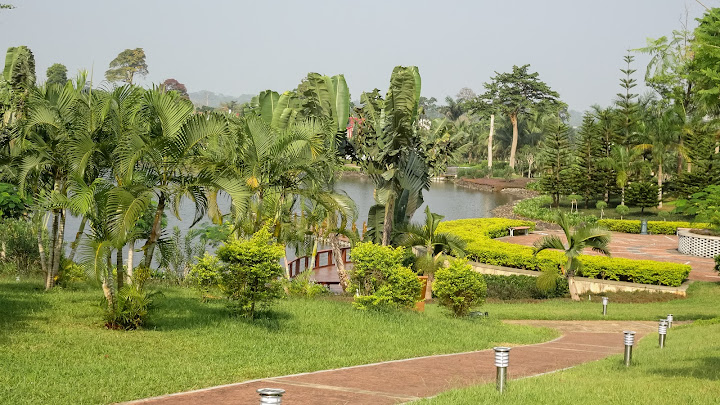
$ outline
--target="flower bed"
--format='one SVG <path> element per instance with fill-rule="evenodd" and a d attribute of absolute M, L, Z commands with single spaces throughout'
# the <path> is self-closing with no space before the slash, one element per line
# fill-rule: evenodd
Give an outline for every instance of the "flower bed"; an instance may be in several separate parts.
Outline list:
<path fill-rule="evenodd" d="M 478 262 L 501 266 L 531 270 L 560 270 L 566 263 L 565 253 L 555 250 L 546 250 L 534 256 L 532 247 L 525 246 L 494 240 L 496 238 L 509 235 L 508 227 L 528 226 L 533 230 L 535 225 L 532 221 L 513 220 L 501 218 L 478 218 L 441 222 L 438 232 L 452 232 L 467 241 L 466 251 L 469 257 Z M 580 259 L 582 267 L 578 275 L 583 277 L 672 286 L 680 286 L 687 277 L 691 269 L 689 265 L 642 260 L 582 255 Z"/>

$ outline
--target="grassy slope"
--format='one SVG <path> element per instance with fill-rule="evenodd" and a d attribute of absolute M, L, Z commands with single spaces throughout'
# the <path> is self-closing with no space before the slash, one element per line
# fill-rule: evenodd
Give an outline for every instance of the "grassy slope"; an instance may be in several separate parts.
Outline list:
<path fill-rule="evenodd" d="M 556 299 L 523 303 L 512 302 L 496 303 L 490 303 L 483 306 L 483 311 L 488 311 L 492 317 L 502 319 L 536 319 L 581 320 L 603 319 L 618 320 L 657 320 L 672 312 L 676 320 L 688 320 L 705 319 L 720 317 L 720 283 L 705 283 L 695 282 L 688 287 L 688 299 L 679 299 L 666 302 L 657 302 L 642 304 L 618 303 L 612 302 L 612 297 L 608 307 L 608 317 L 602 317 L 602 307 L 599 296 L 592 295 L 592 301 L 588 301 L 585 295 L 580 303 L 573 302 L 568 299 Z"/>
<path fill-rule="evenodd" d="M 688 325 L 672 328 L 669 333 L 666 348 L 661 350 L 657 345 L 657 334 L 652 334 L 641 340 L 633 356 L 634 363 L 629 369 L 621 365 L 623 355 L 616 355 L 603 360 L 579 366 L 562 372 L 510 382 L 507 391 L 502 395 L 498 394 L 493 384 L 446 392 L 433 399 L 421 401 L 417 404 L 438 405 L 455 405 L 492 403 L 497 404 L 556 404 L 560 405 L 593 404 L 636 404 L 640 405 L 675 404 L 720 404 L 720 339 L 720 324 L 708 325 Z"/>
<path fill-rule="evenodd" d="M 271 316 L 253 323 L 229 316 L 221 301 L 202 305 L 192 291 L 179 288 L 163 288 L 164 296 L 157 298 L 151 324 L 146 330 L 127 332 L 104 330 L 100 324 L 99 304 L 101 295 L 99 289 L 41 291 L 41 284 L 0 280 L 0 403 L 16 404 L 31 403 L 73 404 L 114 402 L 250 379 L 424 355 L 468 351 L 486 348 L 502 343 L 526 344 L 550 339 L 558 335 L 553 331 L 501 324 L 497 321 L 451 319 L 432 305 L 424 315 L 411 312 L 390 313 L 362 312 L 353 309 L 349 303 L 329 300 L 288 299 L 278 303 Z"/>

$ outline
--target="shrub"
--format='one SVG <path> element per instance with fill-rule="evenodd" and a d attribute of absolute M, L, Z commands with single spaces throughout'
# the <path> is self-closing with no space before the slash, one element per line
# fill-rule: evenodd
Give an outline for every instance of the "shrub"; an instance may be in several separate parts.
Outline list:
<path fill-rule="evenodd" d="M 597 201 L 596 204 L 596 208 L 600 210 L 600 215 L 601 219 L 603 218 L 604 214 L 604 210 L 607 206 L 607 203 L 604 201 Z"/>
<path fill-rule="evenodd" d="M 221 268 L 218 258 L 206 252 L 203 256 L 197 259 L 197 263 L 191 266 L 190 271 L 189 269 L 187 280 L 192 285 L 200 292 L 202 301 L 206 300 L 211 289 L 218 286 L 221 278 Z"/>
<path fill-rule="evenodd" d="M 407 267 L 400 265 L 405 254 L 405 249 L 400 247 L 396 248 L 378 245 L 371 242 L 362 242 L 356 244 L 352 249 L 353 269 L 350 273 L 350 289 L 358 291 L 354 304 L 357 308 L 362 309 L 393 307 L 411 308 L 420 298 L 421 284 L 415 273 Z"/>
<path fill-rule="evenodd" d="M 480 305 L 484 302 L 487 295 L 487 288 L 482 275 L 472 270 L 472 267 L 464 260 L 452 260 L 448 267 L 439 269 L 435 274 L 435 279 L 432 288 L 441 305 L 451 310 L 455 316 L 466 316 L 472 307 Z"/>
<path fill-rule="evenodd" d="M 702 191 L 692 194 L 691 198 L 677 201 L 675 211 L 685 214 L 696 215 L 696 219 L 710 224 L 709 228 L 720 233 L 720 185 L 712 185 L 704 188 Z"/>
<path fill-rule="evenodd" d="M 39 272 L 41 267 L 40 263 L 38 246 L 37 233 L 33 226 L 29 221 L 22 219 L 13 219 L 7 218 L 0 220 L 0 242 L 5 244 L 5 262 L 10 264 L 9 268 L 16 269 L 17 273 L 28 275 L 32 273 Z"/>
<path fill-rule="evenodd" d="M 630 210 L 629 209 L 626 205 L 620 205 L 616 206 L 615 210 L 622 220 L 622 217 L 627 215 L 628 214 Z"/>
<path fill-rule="evenodd" d="M 658 204 L 658 186 L 649 182 L 640 182 L 636 183 L 631 183 L 627 189 L 627 200 L 629 204 L 637 207 L 641 207 L 641 212 L 644 212 L 645 208 L 657 206 Z"/>
<path fill-rule="evenodd" d="M 714 257 L 714 258 L 715 263 L 714 270 L 720 273 L 720 255 L 718 255 Z"/>
<path fill-rule="evenodd" d="M 15 185 L 7 183 L 0 183 L 0 218 L 20 218 L 27 210 L 27 206 L 31 200 L 22 198 L 19 194 Z"/>
<path fill-rule="evenodd" d="M 325 287 L 317 283 L 311 279 L 312 271 L 307 270 L 302 272 L 290 280 L 285 280 L 287 291 L 290 296 L 303 297 L 311 298 L 329 293 L 329 290 Z"/>
<path fill-rule="evenodd" d="M 514 206 L 513 211 L 515 214 L 523 217 L 548 222 L 554 222 L 557 216 L 557 209 L 551 208 L 549 206 L 552 201 L 551 197 L 543 195 L 538 197 L 523 200 L 519 202 Z M 582 222 L 592 224 L 596 222 L 597 218 L 593 215 L 585 215 L 574 212 L 567 215 L 570 221 L 571 225 L 576 225 Z"/>
<path fill-rule="evenodd" d="M 220 286 L 230 300 L 234 303 L 233 307 L 241 313 L 254 320 L 256 308 L 267 305 L 276 299 L 282 297 L 283 291 L 280 279 L 283 274 L 283 270 L 279 263 L 279 259 L 285 254 L 282 246 L 274 242 L 271 235 L 267 229 L 263 228 L 247 240 L 241 239 L 229 241 L 217 250 L 217 256 L 223 262 Z"/>
<path fill-rule="evenodd" d="M 148 312 L 152 303 L 152 298 L 139 285 L 126 285 L 118 291 L 114 310 L 109 309 L 106 301 L 103 302 L 104 312 L 104 318 L 107 328 L 112 329 L 123 329 L 128 330 L 137 329 L 141 327 L 145 324 Z"/>
<path fill-rule="evenodd" d="M 676 234 L 678 228 L 699 228 L 704 229 L 709 227 L 709 224 L 685 222 L 681 221 L 648 221 L 648 232 L 652 234 L 658 234 L 671 235 Z M 598 225 L 608 230 L 615 232 L 630 233 L 639 234 L 641 230 L 641 220 L 625 220 L 605 219 L 598 221 Z"/>
<path fill-rule="evenodd" d="M 67 288 L 73 284 L 83 282 L 87 280 L 87 276 L 83 267 L 75 262 L 65 259 L 63 259 L 57 276 L 55 278 L 55 283 L 60 286 Z"/>
<path fill-rule="evenodd" d="M 671 214 L 667 211 L 662 210 L 657 213 L 657 216 L 664 221 L 666 221 L 670 215 Z"/>
<path fill-rule="evenodd" d="M 487 286 L 487 297 L 505 300 L 514 299 L 543 299 L 561 297 L 565 296 L 569 291 L 567 279 L 563 277 L 557 279 L 556 288 L 548 291 L 542 290 L 537 288 L 536 277 L 524 275 L 484 275 Z"/>
<path fill-rule="evenodd" d="M 567 260 L 563 252 L 551 250 L 540 252 L 537 256 L 533 255 L 534 248 L 489 239 L 507 235 L 509 226 L 534 226 L 533 222 L 496 218 L 477 218 L 442 222 L 438 228 L 438 232 L 452 232 L 467 241 L 466 252 L 469 257 L 478 262 L 487 264 L 532 270 L 558 271 L 565 265 Z M 690 272 L 690 266 L 672 263 L 663 263 L 647 260 L 636 260 L 582 255 L 579 259 L 583 265 L 578 276 L 651 284 L 679 286 Z"/>

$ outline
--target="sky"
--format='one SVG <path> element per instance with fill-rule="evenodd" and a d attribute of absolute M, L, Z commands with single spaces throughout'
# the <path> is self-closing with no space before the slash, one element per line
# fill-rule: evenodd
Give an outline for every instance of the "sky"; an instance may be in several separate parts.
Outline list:
<path fill-rule="evenodd" d="M 359 100 L 360 92 L 387 88 L 394 65 L 417 65 L 422 76 L 422 95 L 440 100 L 457 94 L 460 88 L 468 87 L 479 93 L 495 72 L 511 71 L 513 65 L 529 64 L 574 110 L 585 110 L 594 104 L 609 105 L 619 90 L 620 69 L 627 50 L 644 46 L 648 37 L 656 38 L 681 28 L 687 14 L 691 29 L 705 9 L 694 0 L 469 0 L 465 1 L 445 0 L 307 0 L 243 1 L 131 0 L 115 1 L 93 0 L 1 0 L 17 8 L 0 11 L 0 49 L 26 44 L 35 54 L 38 78 L 44 80 L 47 67 L 57 62 L 67 65 L 70 76 L 81 69 L 92 70 L 96 83 L 117 54 L 127 48 L 144 48 L 150 75 L 137 83 L 147 86 L 172 77 L 185 84 L 190 92 L 204 90 L 231 95 L 254 94 L 266 89 L 281 91 L 293 89 L 308 72 L 345 75 L 353 100 Z M 636 55 L 636 77 L 641 83 L 648 56 Z M 709 7 L 720 6 L 720 0 L 702 0 Z"/>

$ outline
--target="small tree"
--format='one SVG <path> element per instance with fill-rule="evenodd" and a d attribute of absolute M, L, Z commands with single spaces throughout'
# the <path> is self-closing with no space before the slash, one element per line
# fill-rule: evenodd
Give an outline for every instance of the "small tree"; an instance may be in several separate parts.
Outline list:
<path fill-rule="evenodd" d="M 487 295 L 487 287 L 484 279 L 482 275 L 472 270 L 472 267 L 464 260 L 453 260 L 447 268 L 443 268 L 437 271 L 436 281 L 433 286 L 433 290 L 438 298 L 441 305 L 451 310 L 455 316 L 466 316 L 472 307 L 480 305 L 484 302 Z"/>
<path fill-rule="evenodd" d="M 557 118 L 552 124 L 546 127 L 546 137 L 541 149 L 540 162 L 540 168 L 542 171 L 542 177 L 540 181 L 540 189 L 553 197 L 553 203 L 555 207 L 559 206 L 560 195 L 565 193 L 569 189 L 570 175 L 571 149 L 568 137 L 568 127 Z"/>
<path fill-rule="evenodd" d="M 708 222 L 716 233 L 720 233 L 720 185 L 711 185 L 696 193 L 692 194 L 690 198 L 677 201 L 675 211 L 687 215 L 696 215 L 696 220 L 701 221 Z"/>
<path fill-rule="evenodd" d="M 644 213 L 644 209 L 647 207 L 653 207 L 658 205 L 658 186 L 649 182 L 640 182 L 638 183 L 633 183 L 628 186 L 627 195 L 628 203 L 633 206 L 641 207 L 641 213 Z"/>
<path fill-rule="evenodd" d="M 267 228 L 262 228 L 248 240 L 238 239 L 229 242 L 217 249 L 217 256 L 223 263 L 220 286 L 230 300 L 234 301 L 239 311 L 254 320 L 256 309 L 259 305 L 266 305 L 282 296 L 283 291 L 280 279 L 283 274 L 283 270 L 279 263 L 280 258 L 285 254 L 283 247 L 275 242 Z"/>
<path fill-rule="evenodd" d="M 596 208 L 600 210 L 600 219 L 602 219 L 604 215 L 604 210 L 607 206 L 607 203 L 603 201 L 597 201 L 596 204 Z"/>
<path fill-rule="evenodd" d="M 59 63 L 55 63 L 47 69 L 46 73 L 47 77 L 47 84 L 55 84 L 64 85 L 68 82 L 67 73 L 67 69 L 64 65 Z"/>
<path fill-rule="evenodd" d="M 144 51 L 141 47 L 135 49 L 127 49 L 121 52 L 114 60 L 110 62 L 109 67 L 105 74 L 107 80 L 112 82 L 121 81 L 132 85 L 135 74 L 145 77 L 148 73 L 148 66 L 145 60 L 146 56 Z"/>
<path fill-rule="evenodd" d="M 626 205 L 620 204 L 622 205 L 618 205 L 615 209 L 616 213 L 619 215 L 621 220 L 622 220 L 624 215 L 625 217 L 629 212 L 630 211 L 628 207 Z"/>

